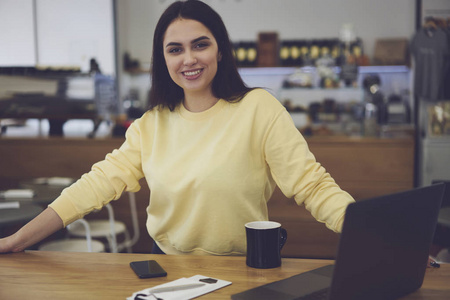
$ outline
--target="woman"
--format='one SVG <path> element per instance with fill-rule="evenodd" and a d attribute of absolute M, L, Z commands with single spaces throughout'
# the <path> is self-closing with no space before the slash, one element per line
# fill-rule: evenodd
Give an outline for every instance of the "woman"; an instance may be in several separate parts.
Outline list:
<path fill-rule="evenodd" d="M 277 184 L 287 197 L 294 197 L 299 205 L 304 204 L 314 217 L 334 231 L 341 231 L 346 206 L 355 200 L 341 189 L 309 151 L 306 142 L 295 127 L 289 114 L 277 100 L 264 90 L 247 88 L 237 72 L 228 35 L 220 16 L 208 6 L 200 1 L 190 0 L 185 2 L 174 2 L 162 15 L 156 27 L 154 38 L 150 109 L 130 126 L 123 145 L 106 156 L 105 160 L 94 165 L 91 171 L 66 190 L 40 215 L 13 235 L 0 241 L 0 252 L 21 251 L 93 210 L 100 208 L 110 201 L 119 198 L 123 191 L 139 191 L 139 179 L 145 177 L 151 192 L 147 223 L 148 232 L 155 242 L 154 253 L 180 254 L 244 255 L 246 251 L 244 223 L 251 221 L 268 219 L 267 202 Z"/>

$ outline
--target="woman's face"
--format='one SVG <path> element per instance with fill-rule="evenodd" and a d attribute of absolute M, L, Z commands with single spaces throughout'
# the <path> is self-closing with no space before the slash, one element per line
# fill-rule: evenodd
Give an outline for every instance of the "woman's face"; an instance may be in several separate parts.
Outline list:
<path fill-rule="evenodd" d="M 218 63 L 220 56 L 217 43 L 213 35 L 208 28 L 198 21 L 187 19 L 176 19 L 167 28 L 163 41 L 163 49 L 165 61 L 172 80 L 184 90 L 185 96 L 191 95 L 208 93 L 212 96 L 212 82 L 217 72 Z"/>

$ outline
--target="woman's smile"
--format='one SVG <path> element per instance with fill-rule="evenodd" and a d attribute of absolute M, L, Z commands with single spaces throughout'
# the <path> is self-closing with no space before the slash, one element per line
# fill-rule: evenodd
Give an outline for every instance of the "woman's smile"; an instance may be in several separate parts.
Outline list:
<path fill-rule="evenodd" d="M 182 72 L 185 77 L 189 80 L 193 80 L 198 78 L 202 71 L 202 69 L 196 69 L 198 70 L 186 71 Z"/>

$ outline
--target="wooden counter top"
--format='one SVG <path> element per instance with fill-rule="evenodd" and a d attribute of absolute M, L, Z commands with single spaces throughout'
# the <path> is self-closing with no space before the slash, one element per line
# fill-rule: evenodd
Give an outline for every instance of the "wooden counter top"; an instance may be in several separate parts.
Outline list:
<path fill-rule="evenodd" d="M 414 140 L 402 138 L 391 139 L 379 138 L 334 137 L 308 137 L 307 142 L 317 161 L 321 163 L 341 187 L 352 195 L 357 200 L 405 190 L 413 187 L 414 169 Z M 78 178 L 90 169 L 95 162 L 104 159 L 105 155 L 122 144 L 125 138 L 99 139 L 75 138 L 0 138 L 0 189 L 12 188 L 9 183 L 39 177 L 67 177 Z M 289 232 L 290 237 L 282 252 L 284 256 L 295 257 L 334 258 L 339 236 L 329 230 L 322 224 L 318 222 L 302 207 L 297 206 L 293 199 L 288 199 L 277 189 L 269 202 L 269 216 L 272 220 L 280 222 Z M 150 252 L 152 242 L 146 230 L 145 223 L 147 215 L 145 210 L 148 204 L 150 192 L 145 180 L 141 180 L 142 189 L 136 194 L 141 237 L 133 251 Z M 113 201 L 116 219 L 126 223 L 128 228 L 132 228 L 128 201 Z M 102 211 L 88 217 L 105 218 L 107 213 Z"/>
<path fill-rule="evenodd" d="M 231 295 L 271 282 L 290 277 L 334 262 L 327 260 L 292 259 L 283 258 L 281 267 L 272 269 L 256 269 L 245 266 L 245 257 L 219 256 L 191 256 L 132 254 L 50 252 L 37 251 L 0 255 L 0 299 L 124 299 L 130 296 L 135 292 L 184 277 L 200 275 L 231 281 L 231 285 L 200 297 L 200 299 L 230 299 Z M 412 294 L 402 297 L 402 299 L 448 299 L 450 288 L 448 284 L 450 277 L 450 265 L 443 265 L 440 269 L 428 268 L 426 272 L 423 286 Z M 149 279 L 139 279 L 129 266 L 130 261 L 156 259 L 167 272 L 169 276 Z"/>

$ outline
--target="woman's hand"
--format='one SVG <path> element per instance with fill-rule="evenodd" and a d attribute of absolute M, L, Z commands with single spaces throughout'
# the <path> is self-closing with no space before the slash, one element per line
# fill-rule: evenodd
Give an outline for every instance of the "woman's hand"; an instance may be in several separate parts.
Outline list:
<path fill-rule="evenodd" d="M 12 252 L 11 247 L 9 241 L 11 238 L 12 237 L 9 237 L 5 238 L 1 238 L 0 241 L 0 253 L 5 253 Z"/>
<path fill-rule="evenodd" d="M 57 213 L 52 208 L 48 208 L 24 226 L 19 231 L 8 237 L 0 239 L 0 253 L 19 252 L 23 251 L 28 247 L 34 245 L 55 232 L 63 228 L 63 222 Z"/>

